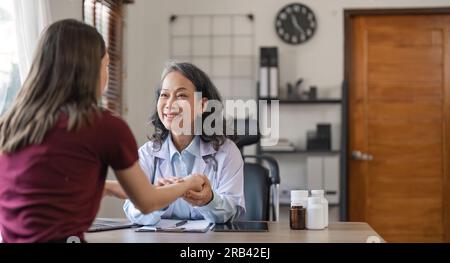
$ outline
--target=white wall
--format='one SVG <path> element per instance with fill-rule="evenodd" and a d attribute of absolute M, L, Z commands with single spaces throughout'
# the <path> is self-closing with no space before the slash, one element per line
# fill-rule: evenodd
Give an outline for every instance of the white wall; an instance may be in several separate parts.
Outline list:
<path fill-rule="evenodd" d="M 259 46 L 275 45 L 279 47 L 280 61 L 280 84 L 284 85 L 303 76 L 306 85 L 317 85 L 320 93 L 329 93 L 333 95 L 340 95 L 340 85 L 343 79 L 343 10 L 349 8 L 402 8 L 425 7 L 450 7 L 450 0 L 303 0 L 299 1 L 309 6 L 316 14 L 318 28 L 314 37 L 304 44 L 297 46 L 286 45 L 277 38 L 274 29 L 274 21 L 277 11 L 293 0 L 136 0 L 136 3 L 127 7 L 128 12 L 125 36 L 125 58 L 127 73 L 125 82 L 126 112 L 125 116 L 137 139 L 139 145 L 144 144 L 149 133 L 147 122 L 149 114 L 155 105 L 154 89 L 158 83 L 161 71 L 169 55 L 169 26 L 168 19 L 171 14 L 231 14 L 253 13 L 255 18 L 255 42 L 254 53 L 257 57 Z M 283 129 L 282 136 L 289 138 L 300 146 L 304 146 L 306 130 L 314 128 L 316 121 L 340 122 L 339 106 L 320 107 L 288 106 L 282 109 L 283 113 L 280 123 Z M 303 157 L 287 156 L 281 161 L 283 186 L 290 185 L 301 188 L 304 183 L 305 170 Z M 54 18 L 72 17 L 81 18 L 81 0 L 51 0 Z M 121 215 L 121 209 L 113 206 L 102 210 L 102 215 Z M 301 120 L 296 123 L 302 123 L 300 127 L 289 125 L 292 119 Z"/>
<path fill-rule="evenodd" d="M 126 57 L 128 61 L 128 78 L 125 84 L 128 100 L 129 110 L 127 116 L 139 142 L 143 144 L 146 140 L 145 122 L 149 112 L 153 108 L 154 96 L 154 88 L 158 82 L 162 68 L 169 55 L 169 26 L 168 19 L 171 14 L 210 14 L 251 13 L 255 15 L 255 55 L 257 55 L 259 46 L 275 45 L 279 47 L 280 59 L 280 81 L 282 85 L 296 80 L 300 77 L 304 77 L 306 85 L 316 84 L 320 91 L 329 90 L 333 94 L 340 94 L 340 87 L 343 77 L 343 10 L 349 8 L 378 7 L 376 8 L 450 6 L 450 0 L 365 0 L 304 0 L 300 1 L 311 7 L 316 14 L 318 22 L 318 29 L 315 36 L 307 43 L 297 46 L 290 46 L 280 41 L 277 37 L 274 30 L 274 21 L 276 13 L 280 8 L 293 0 L 151 0 L 136 0 L 136 4 L 128 6 L 128 29 L 126 34 L 128 45 L 126 52 Z"/>
<path fill-rule="evenodd" d="M 135 5 L 129 6 L 127 41 L 128 41 L 127 58 L 129 62 L 128 71 L 127 89 L 129 105 L 128 119 L 140 144 L 144 143 L 146 134 L 145 123 L 150 108 L 154 107 L 153 88 L 157 85 L 162 68 L 169 55 L 169 26 L 168 19 L 171 14 L 211 14 L 252 13 L 255 17 L 255 40 L 254 55 L 258 56 L 258 47 L 274 45 L 279 46 L 280 62 L 280 83 L 283 87 L 288 82 L 296 81 L 300 77 L 304 77 L 306 86 L 317 85 L 320 93 L 330 93 L 330 95 L 340 95 L 340 85 L 343 79 L 343 61 L 344 57 L 343 34 L 343 10 L 347 8 L 401 8 L 441 6 L 450 6 L 450 0 L 396 0 L 301 0 L 316 13 L 318 28 L 314 37 L 306 43 L 298 46 L 292 46 L 282 43 L 275 34 L 274 21 L 277 11 L 292 0 L 165 0 L 153 1 L 137 0 Z M 339 125 L 340 119 L 340 106 L 295 106 L 281 106 L 282 115 L 280 121 L 282 136 L 288 138 L 299 146 L 306 147 L 306 131 L 314 128 L 316 123 L 320 121 L 330 122 Z M 305 156 L 287 155 L 281 157 L 282 188 L 303 188 L 305 183 Z M 298 120 L 299 125 L 292 125 L 292 119 Z"/>
<path fill-rule="evenodd" d="M 55 21 L 63 19 L 71 18 L 81 20 L 82 18 L 82 0 L 49 0 L 51 12 L 52 20 Z"/>

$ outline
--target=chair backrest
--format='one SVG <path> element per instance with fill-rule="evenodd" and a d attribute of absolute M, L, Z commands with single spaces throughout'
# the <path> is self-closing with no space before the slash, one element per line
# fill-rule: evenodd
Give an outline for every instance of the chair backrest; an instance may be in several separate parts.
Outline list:
<path fill-rule="evenodd" d="M 245 161 L 252 158 L 258 162 L 254 163 L 244 162 L 244 193 L 246 202 L 246 214 L 240 218 L 242 220 L 271 221 L 269 220 L 277 221 L 279 217 L 279 188 L 280 180 L 278 163 L 273 157 L 264 155 L 243 155 Z M 243 147 L 255 144 L 262 138 L 260 132 L 250 135 L 251 127 L 256 127 L 259 132 L 259 127 L 256 119 L 235 119 L 234 124 L 235 130 L 239 127 L 245 127 L 245 134 L 241 135 L 236 132 L 237 137 L 236 144 L 241 152 L 243 154 Z M 270 169 L 269 171 L 266 167 Z"/>
<path fill-rule="evenodd" d="M 243 155 L 243 150 L 244 146 L 247 146 L 255 144 L 260 140 L 261 136 L 262 135 L 258 132 L 255 134 L 250 135 L 250 126 L 257 126 L 257 121 L 253 119 L 247 119 L 249 118 L 245 119 L 235 119 L 234 122 L 234 126 L 237 132 L 238 126 L 242 127 L 244 127 L 245 134 L 241 135 L 238 135 L 238 132 L 235 133 L 236 137 L 236 144 L 239 149 Z"/>
<path fill-rule="evenodd" d="M 270 194 L 271 180 L 269 175 L 269 171 L 264 167 L 256 163 L 244 163 L 244 192 L 246 208 L 246 213 L 242 216 L 240 220 L 245 221 L 270 221 Z"/>

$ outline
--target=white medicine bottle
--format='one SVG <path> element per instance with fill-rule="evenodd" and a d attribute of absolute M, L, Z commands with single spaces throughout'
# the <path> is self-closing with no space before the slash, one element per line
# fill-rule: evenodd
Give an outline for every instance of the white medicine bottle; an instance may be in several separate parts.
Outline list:
<path fill-rule="evenodd" d="M 324 221 L 325 227 L 329 227 L 328 226 L 329 221 L 328 202 L 324 195 L 324 190 L 311 190 L 311 196 L 314 197 L 320 197 L 324 212 Z"/>
<path fill-rule="evenodd" d="M 306 215 L 307 218 L 306 223 L 306 227 L 307 229 L 318 230 L 323 229 L 325 228 L 324 219 L 324 211 L 322 203 L 320 197 L 309 197 L 308 200 L 308 205 Z"/>

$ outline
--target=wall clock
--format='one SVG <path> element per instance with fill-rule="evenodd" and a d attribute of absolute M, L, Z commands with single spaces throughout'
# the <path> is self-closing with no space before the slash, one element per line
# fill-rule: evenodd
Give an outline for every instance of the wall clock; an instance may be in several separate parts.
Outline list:
<path fill-rule="evenodd" d="M 286 43 L 294 45 L 300 44 L 305 42 L 311 38 L 314 34 L 317 27 L 317 21 L 314 12 L 310 8 L 303 4 L 299 3 L 291 3 L 282 8 L 277 14 L 275 21 L 275 26 L 276 32 L 280 39 Z"/>

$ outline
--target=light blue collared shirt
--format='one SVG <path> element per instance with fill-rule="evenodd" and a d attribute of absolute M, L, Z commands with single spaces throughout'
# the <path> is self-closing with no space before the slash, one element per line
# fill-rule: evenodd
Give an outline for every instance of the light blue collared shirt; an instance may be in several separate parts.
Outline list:
<path fill-rule="evenodd" d="M 188 146 L 180 153 L 176 148 L 171 138 L 169 138 L 169 151 L 172 169 L 173 176 L 182 178 L 190 174 L 191 174 L 194 162 L 196 157 L 201 158 L 200 154 L 199 143 L 199 137 L 194 135 L 194 138 Z M 192 218 L 190 210 L 186 205 L 187 202 L 182 199 L 176 200 L 173 205 L 173 218 Z"/>
<path fill-rule="evenodd" d="M 199 137 L 195 136 L 194 137 L 190 144 L 180 153 L 176 148 L 171 139 L 169 141 L 169 152 L 172 166 L 172 170 L 175 176 L 180 177 L 184 177 L 190 174 L 192 170 L 194 163 L 196 157 L 201 159 L 200 150 Z"/>
<path fill-rule="evenodd" d="M 199 207 L 191 205 L 183 199 L 179 198 L 166 208 L 149 214 L 143 214 L 137 209 L 134 206 L 130 200 L 126 200 L 124 207 L 125 214 L 131 222 L 143 225 L 150 225 L 155 224 L 162 218 L 189 219 L 205 219 L 211 222 L 221 223 L 236 219 L 245 211 L 245 205 L 243 189 L 243 161 L 240 152 L 235 144 L 228 138 L 218 151 L 214 150 L 211 144 L 202 141 L 199 136 L 195 136 L 189 145 L 181 153 L 177 150 L 172 141 L 171 136 L 168 136 L 158 152 L 153 149 L 153 142 L 148 142 L 139 149 L 140 165 L 150 181 L 153 173 L 154 158 L 158 158 L 154 183 L 160 178 L 176 176 L 183 177 L 193 173 L 205 174 L 208 178 L 211 184 L 213 191 L 213 200 L 205 206 Z M 214 156 L 216 164 L 206 158 L 204 158 Z"/>

